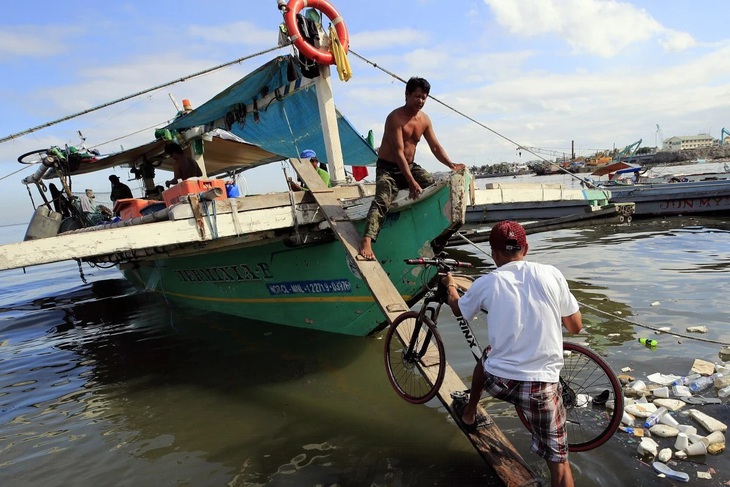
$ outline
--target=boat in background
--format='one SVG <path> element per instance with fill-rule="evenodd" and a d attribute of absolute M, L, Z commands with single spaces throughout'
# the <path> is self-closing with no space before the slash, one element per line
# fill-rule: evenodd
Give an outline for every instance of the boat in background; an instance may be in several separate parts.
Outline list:
<path fill-rule="evenodd" d="M 645 177 L 639 173 L 647 170 L 639 166 L 621 163 L 625 166 L 606 167 L 592 174 L 597 176 L 608 175 L 609 181 L 587 180 L 594 188 L 610 191 L 610 203 L 627 203 L 631 202 L 635 204 L 635 217 L 651 216 L 703 214 L 720 214 L 730 212 L 730 172 L 712 173 L 665 174 L 661 176 Z"/>
<path fill-rule="evenodd" d="M 303 148 L 314 149 L 335 173 L 344 174 L 343 162 L 356 167 L 375 163 L 377 155 L 369 143 L 334 109 L 329 82 L 329 66 L 320 66 L 320 76 L 306 79 L 293 56 L 280 56 L 270 61 L 197 108 L 157 131 L 157 140 L 108 157 L 80 162 L 72 172 L 67 158 L 52 151 L 37 151 L 42 163 L 38 171 L 24 182 L 45 194 L 43 180 L 59 176 L 65 189 L 72 177 L 117 166 L 164 168 L 172 164 L 164 148 L 171 138 L 181 143 L 205 171 L 206 178 L 188 179 L 163 192 L 164 208 L 143 212 L 144 205 L 134 205 L 123 220 L 75 229 L 58 234 L 62 220 L 47 196 L 30 223 L 28 241 L 0 246 L 0 269 L 18 268 L 73 258 L 94 265 L 118 265 L 125 277 L 142 289 L 162 294 L 167 300 L 202 309 L 289 326 L 362 336 L 378 331 L 388 323 L 357 267 L 311 192 L 287 192 L 227 198 L 222 180 L 214 177 L 288 159 L 298 172 L 312 170 L 309 162 L 297 159 Z M 440 179 L 416 200 L 409 199 L 407 191 L 401 191 L 386 218 L 374 250 L 399 295 L 410 305 L 422 297 L 432 273 L 403 263 L 405 258 L 430 257 L 444 248 L 449 237 L 464 223 L 471 175 L 464 171 Z M 326 190 L 342 206 L 343 218 L 362 231 L 376 185 L 342 181 Z M 60 196 L 71 201 L 71 192 Z"/>
<path fill-rule="evenodd" d="M 610 192 L 603 190 L 586 188 L 582 189 L 570 189 L 561 184 L 531 183 L 487 183 L 484 189 L 479 188 L 474 190 L 473 203 L 467 207 L 466 220 L 469 224 L 492 223 L 506 219 L 521 221 L 529 221 L 560 218 L 573 215 L 581 215 L 599 210 L 609 204 Z"/>

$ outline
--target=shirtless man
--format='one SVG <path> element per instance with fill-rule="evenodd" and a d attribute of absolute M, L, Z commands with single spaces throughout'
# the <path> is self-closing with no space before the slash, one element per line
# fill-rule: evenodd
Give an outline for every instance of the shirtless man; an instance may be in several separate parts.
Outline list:
<path fill-rule="evenodd" d="M 369 210 L 363 238 L 360 247 L 360 255 L 367 260 L 376 260 L 371 244 L 376 240 L 385 216 L 399 189 L 409 189 L 411 198 L 416 199 L 423 192 L 423 188 L 433 184 L 434 179 L 427 171 L 414 162 L 416 147 L 422 136 L 425 138 L 434 156 L 442 163 L 451 169 L 457 171 L 464 168 L 464 164 L 453 164 L 437 140 L 429 116 L 421 111 L 430 91 L 430 84 L 423 78 L 411 77 L 405 86 L 405 105 L 392 111 L 386 119 L 383 138 L 378 153 L 376 172 L 376 191 L 375 198 Z"/>

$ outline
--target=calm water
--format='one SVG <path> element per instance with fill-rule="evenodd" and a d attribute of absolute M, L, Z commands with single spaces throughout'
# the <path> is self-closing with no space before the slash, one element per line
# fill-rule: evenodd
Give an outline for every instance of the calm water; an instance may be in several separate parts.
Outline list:
<path fill-rule="evenodd" d="M 438 403 L 418 407 L 404 403 L 391 390 L 383 370 L 382 337 L 354 338 L 291 329 L 172 307 L 157 296 L 138 293 L 113 269 L 82 268 L 84 283 L 75 262 L 0 272 L 0 486 L 192 485 L 197 486 L 409 486 L 496 485 L 487 468 Z M 641 220 L 630 225 L 549 232 L 530 236 L 530 259 L 562 268 L 581 304 L 588 334 L 580 339 L 606 356 L 615 371 L 628 366 L 638 378 L 654 372 L 686 374 L 695 358 L 717 361 L 721 344 L 652 333 L 638 325 L 667 326 L 684 334 L 687 326 L 705 324 L 710 332 L 697 337 L 730 344 L 727 297 L 730 293 L 730 218 Z M 637 458 L 635 439 L 620 433 L 599 450 L 571 455 L 577 486 L 669 485 Z M 506 434 L 538 474 L 547 475 L 542 461 L 529 452 L 529 436 L 509 408 L 491 400 L 486 405 Z M 452 320 L 445 315 L 441 327 L 450 363 L 467 383 L 474 363 Z M 713 480 L 702 485 L 721 485 L 730 480 L 730 453 L 724 453 L 700 463 L 682 462 L 674 466 L 696 479 L 696 472 L 714 468 Z M 451 255 L 486 267 L 489 261 L 481 252 L 467 245 L 451 251 Z M 0 227 L 0 243 L 21 239 L 25 227 Z M 730 410 L 725 405 L 700 407 L 724 422 L 730 422 Z M 635 338 L 648 335 L 660 340 L 656 350 L 644 349 Z"/>

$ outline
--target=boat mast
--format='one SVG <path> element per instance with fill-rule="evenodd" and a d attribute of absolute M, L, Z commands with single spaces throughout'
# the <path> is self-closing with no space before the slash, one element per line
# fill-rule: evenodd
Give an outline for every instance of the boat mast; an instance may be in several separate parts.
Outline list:
<path fill-rule="evenodd" d="M 316 58 L 310 58 L 317 63 L 319 74 L 314 80 L 326 154 L 331 181 L 333 186 L 346 182 L 343 157 L 331 84 L 330 65 L 318 62 Z M 301 8 L 307 6 L 306 1 L 303 6 L 292 0 L 277 0 L 277 6 L 285 17 L 285 26 L 288 19 L 292 24 L 296 22 L 296 16 Z M 322 21 L 316 22 L 318 33 L 318 41 L 314 47 L 329 49 L 329 37 L 323 28 Z M 287 29 L 293 31 L 288 33 L 291 41 L 296 44 L 292 35 L 294 28 L 287 24 Z M 317 8 L 318 2 L 314 2 L 311 8 Z M 319 19 L 324 18 L 318 14 Z M 294 9 L 290 11 L 290 6 Z"/>
<path fill-rule="evenodd" d="M 328 65 L 318 64 L 319 76 L 314 79 L 316 90 L 320 118 L 321 120 L 325 147 L 329 170 L 332 177 L 332 186 L 346 182 L 343 157 L 337 122 L 337 118 L 335 108 L 331 83 L 330 66 Z"/>

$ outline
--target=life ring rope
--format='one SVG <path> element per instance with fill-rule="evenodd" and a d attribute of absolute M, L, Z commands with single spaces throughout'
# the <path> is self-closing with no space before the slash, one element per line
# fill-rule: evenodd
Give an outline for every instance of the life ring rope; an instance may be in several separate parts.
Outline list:
<path fill-rule="evenodd" d="M 300 53 L 319 64 L 329 65 L 337 64 L 337 58 L 346 58 L 346 54 L 349 48 L 349 35 L 344 20 L 337 10 L 326 0 L 289 0 L 284 15 L 284 21 L 290 40 Z M 305 7 L 312 8 L 320 11 L 329 19 L 336 33 L 336 38 L 342 49 L 343 55 L 334 55 L 335 48 L 331 41 L 330 50 L 320 49 L 308 43 L 301 33 L 297 20 L 297 14 Z"/>

